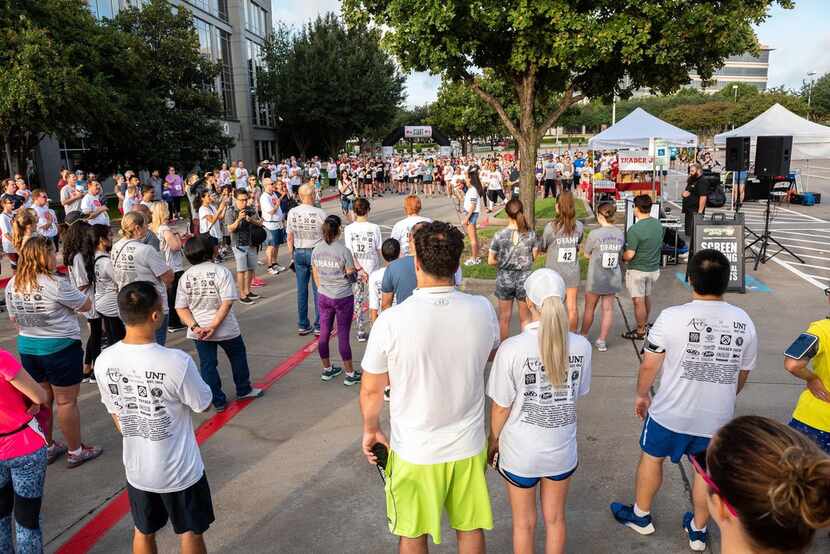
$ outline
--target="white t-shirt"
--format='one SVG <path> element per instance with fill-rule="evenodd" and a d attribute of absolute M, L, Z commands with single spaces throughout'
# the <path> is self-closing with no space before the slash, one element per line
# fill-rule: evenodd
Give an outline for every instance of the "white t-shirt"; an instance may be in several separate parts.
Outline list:
<path fill-rule="evenodd" d="M 5 295 L 9 317 L 14 319 L 19 328 L 19 334 L 26 337 L 43 338 L 65 338 L 81 340 L 80 328 L 76 312 L 86 302 L 87 297 L 74 286 L 69 279 L 58 275 L 49 276 L 41 274 L 37 276 L 38 288 L 31 292 L 15 292 L 15 276 L 5 286 Z"/>
<path fill-rule="evenodd" d="M 518 476 L 531 478 L 555 476 L 573 470 L 577 464 L 577 398 L 589 393 L 591 377 L 591 345 L 585 338 L 573 333 L 569 333 L 569 376 L 564 387 L 553 389 L 540 357 L 538 341 L 539 322 L 527 324 L 522 333 L 506 340 L 499 349 L 495 357 L 488 382 L 488 395 L 497 405 L 512 409 L 499 438 L 499 467 Z"/>
<path fill-rule="evenodd" d="M 286 226 L 287 232 L 293 236 L 293 248 L 308 249 L 313 248 L 323 240 L 322 230 L 322 226 L 327 216 L 323 210 L 312 205 L 300 204 L 289 211 Z"/>
<path fill-rule="evenodd" d="M 96 196 L 88 193 L 83 198 L 81 202 L 81 210 L 84 214 L 89 215 L 102 206 L 100 199 Z M 99 215 L 87 221 L 91 225 L 97 224 L 106 225 L 110 225 L 110 220 L 107 211 L 103 211 Z"/>
<path fill-rule="evenodd" d="M 381 263 L 380 250 L 382 242 L 382 237 L 380 227 L 376 224 L 368 222 L 355 222 L 346 226 L 344 230 L 344 241 L 346 246 L 363 269 L 367 274 L 371 274 Z"/>
<path fill-rule="evenodd" d="M 72 261 L 72 264 L 67 267 L 69 278 L 80 291 L 83 287 L 87 287 L 81 292 L 89 298 L 92 304 L 92 308 L 87 312 L 81 314 L 88 319 L 94 319 L 98 317 L 94 307 L 95 294 L 94 293 L 94 286 L 89 280 L 84 263 L 85 261 L 81 253 L 76 253 Z"/>
<path fill-rule="evenodd" d="M 452 287 L 417 288 L 407 300 L 383 312 L 375 322 L 361 365 L 364 371 L 375 374 L 388 373 L 391 387 L 391 448 L 403 459 L 414 464 L 433 464 L 461 460 L 480 453 L 485 446 L 484 407 L 484 370 L 491 352 L 499 344 L 499 324 L 491 303 L 485 297 L 463 293 Z"/>
<path fill-rule="evenodd" d="M 141 196 L 134 196 L 126 195 L 123 201 L 123 210 L 124 214 L 131 212 L 135 206 L 141 204 Z"/>
<path fill-rule="evenodd" d="M 83 197 L 79 196 L 76 200 L 68 204 L 64 205 L 64 209 L 67 214 L 71 212 L 80 210 L 82 199 Z M 76 190 L 76 188 L 71 186 L 64 186 L 60 191 L 60 197 L 61 201 L 68 200 L 71 196 Z"/>
<path fill-rule="evenodd" d="M 379 314 L 382 310 L 382 282 L 386 267 L 381 267 L 370 273 L 367 286 L 368 290 L 368 305 L 370 310 L 377 310 Z"/>
<path fill-rule="evenodd" d="M 247 190 L 247 179 L 249 175 L 248 170 L 244 168 L 236 168 L 236 189 L 242 189 Z"/>
<path fill-rule="evenodd" d="M 399 241 L 400 245 L 400 258 L 409 254 L 409 239 L 412 228 L 419 222 L 431 222 L 431 219 L 418 215 L 410 215 L 395 224 L 391 232 L 391 237 Z"/>
<path fill-rule="evenodd" d="M 488 190 L 502 191 L 503 185 L 502 187 L 503 178 L 501 172 L 497 169 L 489 173 Z"/>
<path fill-rule="evenodd" d="M 280 204 L 279 198 L 276 193 L 267 193 L 263 192 L 259 199 L 263 222 L 265 229 L 272 230 L 282 229 L 284 225 L 284 216 Z"/>
<path fill-rule="evenodd" d="M 675 432 L 704 437 L 710 437 L 733 417 L 739 372 L 743 370 L 751 371 L 757 362 L 757 337 L 754 323 L 742 309 L 722 301 L 693 301 L 683 305 L 671 307 L 662 311 L 648 335 L 645 349 L 657 353 L 665 352 L 660 385 L 649 409 L 649 416 L 662 426 Z"/>
<path fill-rule="evenodd" d="M 128 284 L 137 281 L 147 281 L 153 283 L 160 296 L 165 315 L 170 312 L 167 298 L 166 285 L 158 278 L 170 269 L 162 257 L 161 253 L 152 247 L 134 239 L 121 239 L 112 248 L 111 255 L 115 281 L 119 290 Z"/>
<path fill-rule="evenodd" d="M 476 188 L 471 185 L 467 190 L 464 196 L 463 206 L 464 212 L 469 213 L 471 209 L 476 213 L 480 213 L 481 209 L 481 205 L 480 196 Z"/>
<path fill-rule="evenodd" d="M 211 205 L 202 205 L 198 211 L 200 223 L 200 233 L 207 233 L 211 236 L 221 241 L 223 237 L 220 221 L 213 224 L 208 220 L 207 216 L 215 216 L 217 212 L 217 209 Z"/>
<path fill-rule="evenodd" d="M 38 233 L 42 236 L 49 238 L 55 237 L 58 233 L 57 220 L 56 213 L 47 206 L 40 206 L 34 205 L 32 208 L 36 213 L 38 217 L 37 225 Z M 47 219 L 51 215 L 51 220 Z M 43 226 L 50 225 L 47 227 Z"/>
<path fill-rule="evenodd" d="M 104 253 L 96 252 L 95 267 L 96 284 L 95 285 L 95 296 L 94 309 L 101 314 L 110 317 L 119 317 L 117 301 L 118 290 L 114 280 L 114 276 L 111 259 L 109 253 Z"/>
<path fill-rule="evenodd" d="M 137 345 L 118 342 L 103 351 L 96 361 L 95 374 L 103 403 L 109 413 L 114 415 L 119 419 L 123 440 L 123 459 L 127 481 L 138 490 L 159 493 L 181 492 L 199 481 L 204 473 L 204 466 L 194 432 L 190 411 L 203 412 L 209 407 L 212 399 L 211 390 L 202 379 L 192 358 L 182 350 L 165 348 L 154 343 Z"/>
<path fill-rule="evenodd" d="M 8 254 L 11 253 L 16 253 L 12 237 L 13 230 L 12 223 L 14 216 L 4 213 L 0 213 L 0 232 L 2 235 L 2 247 L 4 252 Z"/>
<path fill-rule="evenodd" d="M 172 228 L 165 224 L 159 226 L 157 235 L 159 240 L 159 249 L 163 256 L 165 262 L 174 273 L 182 271 L 184 267 L 184 262 L 182 250 L 173 251 L 169 249 L 166 240 L 164 236 L 166 231 L 175 232 Z"/>
<path fill-rule="evenodd" d="M 189 308 L 199 326 L 208 326 L 225 300 L 239 300 L 239 295 L 235 282 L 234 275 L 224 266 L 209 262 L 205 262 L 187 269 L 179 280 L 175 304 L 175 308 Z M 207 340 L 212 341 L 218 341 L 235 338 L 240 335 L 240 328 L 232 307 L 221 324 Z M 195 340 L 196 336 L 188 328 L 187 337 Z"/>

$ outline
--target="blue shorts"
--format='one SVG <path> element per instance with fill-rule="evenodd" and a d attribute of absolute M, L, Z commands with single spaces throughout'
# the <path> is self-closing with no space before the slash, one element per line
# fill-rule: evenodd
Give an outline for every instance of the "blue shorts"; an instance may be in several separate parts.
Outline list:
<path fill-rule="evenodd" d="M 519 488 L 525 489 L 529 489 L 534 487 L 541 481 L 542 477 L 537 477 L 531 478 L 518 476 L 507 471 L 500 467 L 496 467 L 498 473 L 510 484 Z M 572 470 L 558 475 L 543 477 L 546 479 L 554 481 L 564 481 L 573 475 L 578 467 L 574 467 Z"/>
<path fill-rule="evenodd" d="M 807 425 L 793 418 L 789 423 L 789 426 L 805 435 L 819 446 L 826 453 L 830 454 L 830 432 L 826 432 Z"/>
<path fill-rule="evenodd" d="M 285 229 L 266 229 L 266 239 L 264 243 L 265 246 L 280 246 L 286 242 L 286 233 Z"/>
<path fill-rule="evenodd" d="M 706 450 L 711 438 L 674 432 L 660 425 L 649 416 L 644 424 L 640 439 L 640 444 L 642 451 L 656 458 L 670 457 L 673 463 L 679 463 L 684 455 L 693 455 Z"/>
<path fill-rule="evenodd" d="M 479 212 L 474 212 L 469 218 L 469 224 L 472 225 L 476 225 L 479 218 Z"/>
<path fill-rule="evenodd" d="M 80 340 L 74 340 L 70 345 L 59 351 L 48 355 L 42 355 L 20 354 L 21 364 L 35 381 L 39 383 L 46 382 L 57 387 L 67 387 L 79 384 L 83 378 L 83 371 L 84 351 Z"/>

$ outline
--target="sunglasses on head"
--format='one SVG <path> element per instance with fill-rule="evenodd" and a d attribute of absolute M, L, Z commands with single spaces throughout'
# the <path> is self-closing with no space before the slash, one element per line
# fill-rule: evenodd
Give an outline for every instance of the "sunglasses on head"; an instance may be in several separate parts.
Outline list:
<path fill-rule="evenodd" d="M 708 471 L 706 459 L 706 450 L 689 456 L 688 457 L 695 470 L 701 477 L 710 489 L 721 498 L 722 502 L 733 517 L 738 518 L 737 510 L 724 497 L 719 488 L 714 482 L 711 475 Z"/>

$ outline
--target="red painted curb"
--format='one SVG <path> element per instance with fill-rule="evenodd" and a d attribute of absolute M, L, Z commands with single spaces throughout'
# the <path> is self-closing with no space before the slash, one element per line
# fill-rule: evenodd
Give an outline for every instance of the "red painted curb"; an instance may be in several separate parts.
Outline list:
<path fill-rule="evenodd" d="M 57 550 L 57 554 L 83 554 L 89 552 L 102 537 L 117 524 L 131 510 L 126 489 L 112 499 L 97 514 L 72 536 Z M 238 414 L 253 402 L 253 398 L 230 403 L 225 411 L 217 413 L 201 424 L 195 433 L 199 445 L 208 440 Z M 309 356 L 317 350 L 317 339 L 315 338 L 270 371 L 256 386 L 266 390 L 289 373 Z"/>

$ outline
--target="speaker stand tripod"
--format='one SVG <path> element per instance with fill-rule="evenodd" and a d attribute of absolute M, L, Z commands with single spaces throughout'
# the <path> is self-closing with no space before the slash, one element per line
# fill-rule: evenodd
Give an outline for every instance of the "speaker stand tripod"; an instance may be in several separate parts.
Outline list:
<path fill-rule="evenodd" d="M 760 263 L 765 263 L 784 251 L 801 263 L 805 263 L 801 258 L 774 238 L 770 229 L 771 211 L 772 198 L 767 198 L 766 208 L 764 214 L 764 229 L 762 233 L 758 234 L 746 227 L 745 231 L 756 238 L 745 246 L 745 250 L 750 252 L 745 259 L 755 259 L 754 270 L 757 271 Z M 772 243 L 780 249 L 772 254 L 768 253 L 769 243 Z M 757 244 L 759 244 L 757 252 L 752 248 Z M 740 201 L 736 205 L 736 213 L 740 206 Z"/>

